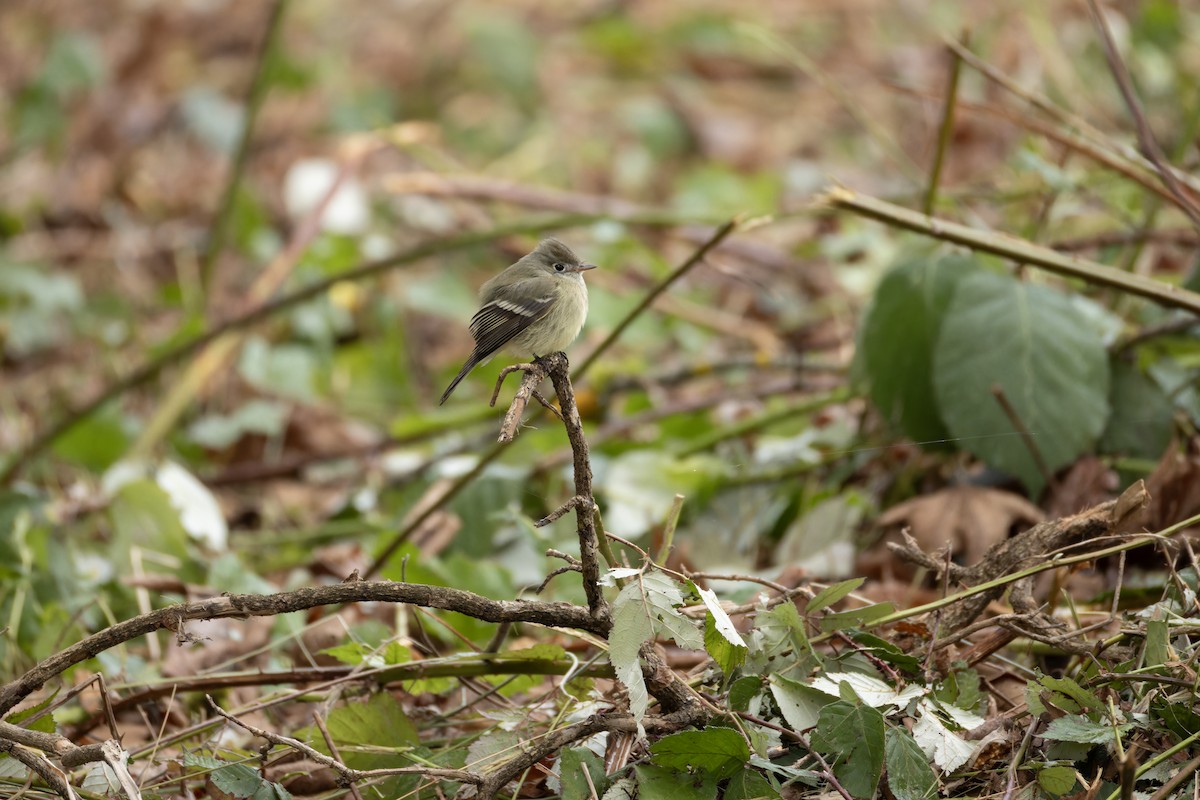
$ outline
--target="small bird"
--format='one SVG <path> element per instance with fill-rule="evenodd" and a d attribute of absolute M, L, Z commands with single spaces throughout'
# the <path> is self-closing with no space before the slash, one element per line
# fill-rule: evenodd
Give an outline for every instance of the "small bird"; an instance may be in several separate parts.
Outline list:
<path fill-rule="evenodd" d="M 554 238 L 546 238 L 532 251 L 483 285 L 480 291 L 481 308 L 471 320 L 470 329 L 475 340 L 473 352 L 443 394 L 439 404 L 443 404 L 465 376 L 478 364 L 485 363 L 502 348 L 519 356 L 534 358 L 563 350 L 578 336 L 588 312 L 588 295 L 582 272 L 596 268 L 594 264 L 583 263 L 566 244 Z"/>

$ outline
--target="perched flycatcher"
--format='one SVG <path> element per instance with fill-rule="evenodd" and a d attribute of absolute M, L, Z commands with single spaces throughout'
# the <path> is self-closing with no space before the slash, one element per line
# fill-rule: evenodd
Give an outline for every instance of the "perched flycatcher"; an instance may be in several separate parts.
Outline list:
<path fill-rule="evenodd" d="M 537 357 L 564 350 L 579 334 L 588 312 L 588 294 L 581 272 L 594 269 L 595 265 L 583 263 L 562 241 L 547 237 L 530 253 L 484 284 L 480 291 L 481 308 L 471 320 L 470 329 L 475 340 L 474 350 L 442 396 L 439 403 L 444 403 L 462 379 L 478 364 L 485 363 L 502 348 L 521 357 Z"/>

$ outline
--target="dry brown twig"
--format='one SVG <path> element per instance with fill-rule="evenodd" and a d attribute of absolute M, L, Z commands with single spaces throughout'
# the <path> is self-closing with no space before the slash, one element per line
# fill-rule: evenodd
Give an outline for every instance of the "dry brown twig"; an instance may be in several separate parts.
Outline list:
<path fill-rule="evenodd" d="M 975 566 L 960 567 L 924 553 L 910 537 L 903 543 L 889 543 L 889 548 L 900 558 L 928 569 L 938 575 L 946 574 L 951 582 L 971 586 L 983 584 L 1014 573 L 1072 547 L 1104 535 L 1126 531 L 1150 501 L 1143 482 L 1138 481 L 1119 498 L 1103 503 L 1078 514 L 1041 523 L 1017 536 L 994 545 Z M 940 644 L 949 643 L 972 623 L 1008 586 L 1002 585 L 966 597 L 942 611 Z M 1022 608 L 1015 609 L 1027 620 L 1041 611 L 1021 601 L 1032 596 L 1022 584 L 1033 579 L 1026 578 L 1014 584 L 1015 593 Z"/>

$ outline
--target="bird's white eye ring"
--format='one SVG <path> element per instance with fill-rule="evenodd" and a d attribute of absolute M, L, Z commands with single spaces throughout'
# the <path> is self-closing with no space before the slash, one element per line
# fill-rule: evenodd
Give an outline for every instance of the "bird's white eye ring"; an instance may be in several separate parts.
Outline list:
<path fill-rule="evenodd" d="M 556 271 L 561 272 L 565 271 L 565 266 L 561 263 L 556 263 L 552 265 Z"/>

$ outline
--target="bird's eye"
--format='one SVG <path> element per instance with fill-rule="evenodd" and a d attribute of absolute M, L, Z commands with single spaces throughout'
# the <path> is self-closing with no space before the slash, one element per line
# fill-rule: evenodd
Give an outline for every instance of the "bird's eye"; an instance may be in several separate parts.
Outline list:
<path fill-rule="evenodd" d="M 561 263 L 554 263 L 553 268 L 558 272 L 562 272 L 565 270 L 565 266 Z"/>

